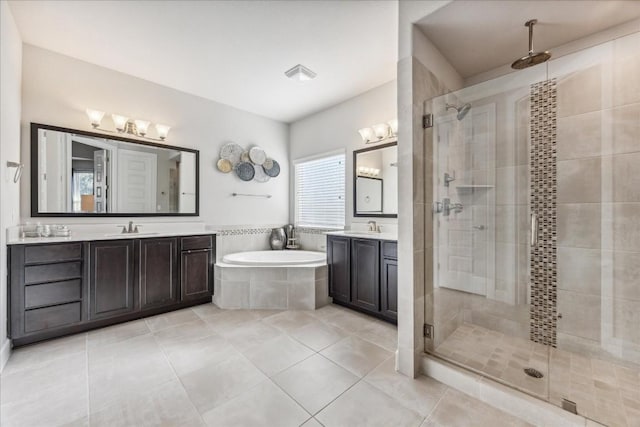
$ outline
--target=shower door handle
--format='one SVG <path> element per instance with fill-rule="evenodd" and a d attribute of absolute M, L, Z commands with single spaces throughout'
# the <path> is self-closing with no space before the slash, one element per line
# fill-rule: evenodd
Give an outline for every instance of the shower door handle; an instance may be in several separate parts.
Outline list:
<path fill-rule="evenodd" d="M 533 213 L 531 215 L 531 247 L 533 247 L 537 245 L 538 239 L 538 218 L 537 214 Z"/>

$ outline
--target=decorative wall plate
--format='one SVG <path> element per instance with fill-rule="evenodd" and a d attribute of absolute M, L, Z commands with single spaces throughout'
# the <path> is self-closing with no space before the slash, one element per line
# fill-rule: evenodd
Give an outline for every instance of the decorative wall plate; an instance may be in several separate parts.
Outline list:
<path fill-rule="evenodd" d="M 254 180 L 258 182 L 262 183 L 266 182 L 270 180 L 270 176 L 266 174 L 265 169 L 262 167 L 264 166 L 256 165 L 254 166 L 255 172 Z"/>
<path fill-rule="evenodd" d="M 246 181 L 251 181 L 255 175 L 255 171 L 254 167 L 251 163 L 245 162 L 241 162 L 235 167 L 235 171 L 237 175 L 241 180 Z"/>
<path fill-rule="evenodd" d="M 279 175 L 280 171 L 280 167 L 277 161 L 273 160 L 273 164 L 271 168 L 269 169 L 265 169 L 265 173 L 271 177 L 276 177 Z"/>
<path fill-rule="evenodd" d="M 266 154 L 264 150 L 262 148 L 255 146 L 257 147 L 252 147 L 249 152 L 249 156 L 252 162 L 257 165 L 261 165 L 265 162 L 266 158 Z"/>
<path fill-rule="evenodd" d="M 231 162 L 232 166 L 236 166 L 240 162 L 241 156 L 244 150 L 241 146 L 235 143 L 226 143 L 221 149 L 220 154 L 220 158 L 228 160 Z"/>
<path fill-rule="evenodd" d="M 242 162 L 250 162 L 249 152 L 248 151 L 244 151 L 241 155 L 240 160 Z"/>
<path fill-rule="evenodd" d="M 273 166 L 273 159 L 267 157 L 265 161 L 262 166 L 266 169 L 264 170 L 271 169 Z"/>
<path fill-rule="evenodd" d="M 224 173 L 229 173 L 233 168 L 233 167 L 230 161 L 222 158 L 217 161 L 217 166 L 218 170 Z"/>

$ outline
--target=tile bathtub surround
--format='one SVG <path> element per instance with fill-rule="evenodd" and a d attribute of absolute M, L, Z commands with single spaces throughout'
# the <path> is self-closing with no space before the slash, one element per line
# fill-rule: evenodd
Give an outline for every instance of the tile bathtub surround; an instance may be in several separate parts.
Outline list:
<path fill-rule="evenodd" d="M 305 309 L 310 310 L 319 308 L 329 303 L 327 265 L 308 267 L 304 266 L 294 267 L 247 267 L 228 266 L 217 264 L 215 268 L 213 302 L 219 307 L 229 309 L 287 309 L 294 310 Z"/>
<path fill-rule="evenodd" d="M 4 426 L 51 426 L 74 425 L 101 426 L 128 425 L 172 425 L 297 426 L 301 425 L 356 426 L 395 425 L 399 426 L 450 425 L 450 405 L 459 405 L 471 417 L 496 425 L 508 419 L 514 425 L 528 425 L 475 399 L 461 395 L 435 380 L 421 376 L 415 380 L 394 372 L 394 349 L 377 346 L 373 337 L 397 336 L 396 327 L 334 305 L 313 311 L 286 312 L 262 310 L 223 310 L 209 304 L 17 349 L 0 378 L 0 423 Z"/>

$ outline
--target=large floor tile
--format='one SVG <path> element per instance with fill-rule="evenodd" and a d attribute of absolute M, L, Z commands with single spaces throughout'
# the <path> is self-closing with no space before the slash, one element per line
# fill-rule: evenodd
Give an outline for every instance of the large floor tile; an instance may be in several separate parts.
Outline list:
<path fill-rule="evenodd" d="M 263 316 L 255 310 L 221 310 L 220 312 L 204 317 L 204 319 L 210 326 L 213 330 L 219 333 L 222 333 L 238 326 L 244 323 L 260 320 Z"/>
<path fill-rule="evenodd" d="M 118 403 L 91 414 L 91 426 L 96 427 L 137 426 L 196 426 L 204 424 L 199 414 L 191 402 L 186 392 L 177 379 L 176 379 L 127 401 Z"/>
<path fill-rule="evenodd" d="M 366 375 L 367 373 L 392 356 L 392 353 L 374 344 L 354 336 L 349 336 L 336 343 L 322 351 L 321 354 L 360 377 Z"/>
<path fill-rule="evenodd" d="M 359 380 L 357 376 L 342 368 L 320 355 L 317 354 L 274 376 L 273 381 L 292 397 L 306 410 L 311 414 L 315 414 Z"/>
<path fill-rule="evenodd" d="M 86 352 L 87 333 L 81 333 L 79 334 L 16 348 L 12 350 L 10 359 L 3 369 L 3 375 L 9 375 L 17 371 L 25 369 L 32 369 L 38 366 L 56 359 L 70 356 L 78 353 L 82 353 Z"/>
<path fill-rule="evenodd" d="M 215 334 L 214 330 L 210 327 L 208 323 L 198 318 L 197 320 L 191 321 L 154 332 L 153 334 L 161 347 L 167 350 L 182 346 L 183 343 L 187 341 L 201 339 Z"/>
<path fill-rule="evenodd" d="M 180 379 L 190 398 L 198 410 L 202 414 L 253 387 L 266 379 L 265 375 L 244 357 L 240 355 L 215 365 L 205 367 L 181 376 Z"/>
<path fill-rule="evenodd" d="M 425 420 L 424 427 L 457 427 L 480 426 L 501 426 L 508 427 L 530 426 L 530 424 L 490 406 L 478 400 L 468 396 L 454 389 L 448 389 L 431 415 Z"/>
<path fill-rule="evenodd" d="M 230 359 L 241 355 L 228 341 L 217 335 L 213 335 L 199 339 L 194 339 L 183 341 L 179 344 L 165 350 L 168 359 L 178 375 L 183 375 L 208 366 L 212 366 Z"/>
<path fill-rule="evenodd" d="M 386 427 L 419 426 L 424 418 L 419 414 L 401 405 L 394 399 L 365 382 L 361 381 L 338 398 L 314 417 L 327 427 L 340 426 L 356 427 L 360 426 L 367 427 Z"/>
<path fill-rule="evenodd" d="M 345 331 L 318 320 L 312 323 L 307 324 L 288 334 L 302 343 L 316 351 L 320 351 L 325 348 L 335 343 L 348 335 Z"/>
<path fill-rule="evenodd" d="M 129 339 L 151 333 L 144 319 L 142 319 L 95 330 L 88 333 L 88 348 L 90 349 L 118 343 Z"/>
<path fill-rule="evenodd" d="M 285 332 L 290 333 L 305 325 L 315 322 L 317 320 L 307 311 L 283 311 L 283 312 L 264 318 L 263 321 Z"/>
<path fill-rule="evenodd" d="M 297 427 L 304 423 L 311 416 L 268 379 L 259 385 L 251 389 L 222 405 L 204 414 L 203 417 L 207 425 L 219 427 L 253 427 L 260 426 Z"/>
<path fill-rule="evenodd" d="M 431 378 L 424 376 L 420 376 L 414 379 L 403 375 L 395 371 L 395 362 L 394 358 L 390 358 L 371 372 L 365 377 L 365 381 L 394 398 L 403 405 L 425 417 L 430 413 L 447 390 L 447 386 Z"/>
<path fill-rule="evenodd" d="M 281 335 L 277 337 L 251 348 L 244 352 L 245 356 L 263 372 L 268 376 L 272 376 L 309 357 L 315 353 L 312 350 L 286 335 Z"/>
<path fill-rule="evenodd" d="M 220 334 L 224 337 L 236 348 L 241 351 L 245 351 L 252 347 L 262 344 L 283 334 L 281 331 L 261 321 L 258 320 L 241 324 L 236 327 L 224 331 L 220 331 Z"/>
<path fill-rule="evenodd" d="M 186 309 L 183 309 L 146 318 L 146 323 L 151 331 L 158 331 L 170 327 L 201 319 L 194 311 L 189 308 Z"/>
<path fill-rule="evenodd" d="M 389 351 L 396 352 L 398 342 L 397 327 L 388 323 L 380 321 L 374 321 L 360 328 L 354 332 L 355 335 L 363 339 L 371 342 Z"/>
<path fill-rule="evenodd" d="M 89 357 L 89 390 L 91 407 L 92 411 L 102 409 L 112 404 L 125 402 L 176 378 L 174 371 L 152 335 L 146 335 L 141 337 L 131 339 L 121 343 L 105 347 L 99 351 L 90 350 Z"/>
<path fill-rule="evenodd" d="M 218 314 L 224 310 L 211 303 L 207 303 L 209 304 L 204 304 L 191 307 L 191 310 L 197 315 L 204 320 L 209 317 L 213 315 Z"/>

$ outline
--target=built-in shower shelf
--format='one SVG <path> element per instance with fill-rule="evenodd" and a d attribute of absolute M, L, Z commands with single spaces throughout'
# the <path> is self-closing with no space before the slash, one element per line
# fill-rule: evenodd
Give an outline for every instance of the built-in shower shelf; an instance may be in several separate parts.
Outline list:
<path fill-rule="evenodd" d="M 480 189 L 491 189 L 496 187 L 492 185 L 474 185 L 470 184 L 468 185 L 457 185 L 456 188 L 460 190 Z"/>

